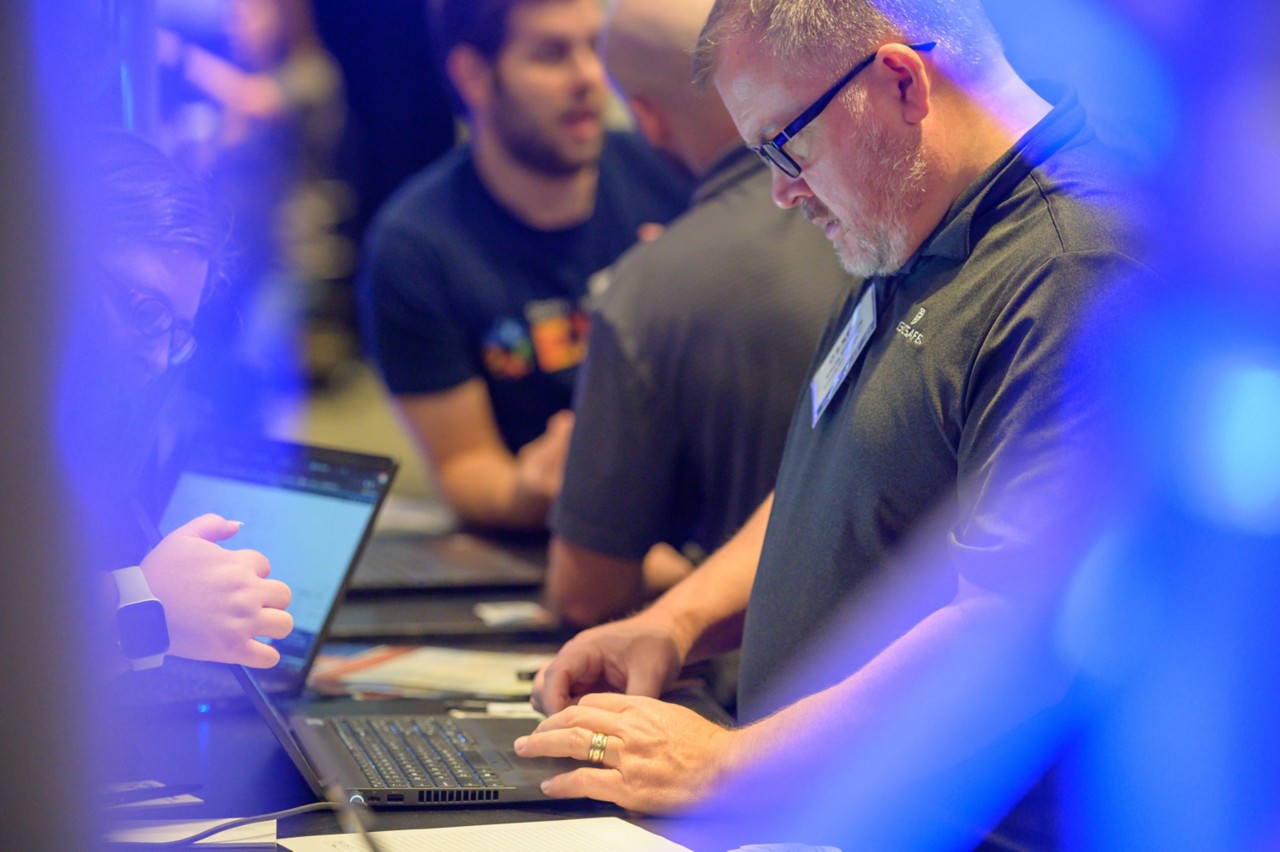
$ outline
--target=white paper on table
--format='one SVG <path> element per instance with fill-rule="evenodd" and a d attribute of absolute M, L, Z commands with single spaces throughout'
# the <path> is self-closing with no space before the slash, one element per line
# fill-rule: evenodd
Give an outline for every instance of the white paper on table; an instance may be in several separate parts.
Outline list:
<path fill-rule="evenodd" d="M 176 840 L 196 834 L 233 818 L 220 819 L 192 820 L 135 820 L 114 822 L 106 838 L 115 842 L 142 843 L 160 843 Z M 213 847 L 272 844 L 276 842 L 276 820 L 265 820 L 224 831 L 197 843 L 200 847 L 206 845 Z"/>
<path fill-rule="evenodd" d="M 536 671 L 553 655 L 432 647 L 404 648 L 402 652 L 382 645 L 369 652 L 334 664 L 315 678 L 319 682 L 338 682 L 348 689 L 371 691 L 455 692 L 507 697 L 528 697 L 533 681 L 521 678 L 521 673 Z"/>
<path fill-rule="evenodd" d="M 524 852 L 564 852 L 568 850 L 591 850 L 595 852 L 690 852 L 686 848 L 616 817 L 599 817 L 475 826 L 384 831 L 373 832 L 373 836 L 381 852 L 493 852 L 497 850 L 520 850 Z M 368 852 L 369 847 L 358 836 L 350 834 L 287 838 L 278 842 L 291 852 Z"/>
<path fill-rule="evenodd" d="M 182 806 L 196 804 L 202 804 L 204 800 L 191 794 L 179 794 L 176 795 L 119 804 L 111 806 L 113 811 L 126 811 L 130 809 L 147 809 L 161 807 Z"/>
<path fill-rule="evenodd" d="M 128 793 L 141 790 L 156 790 L 157 798 L 143 799 L 108 805 L 113 812 L 125 811 L 129 809 L 146 809 L 160 807 L 177 806 L 203 803 L 203 799 L 189 793 L 181 793 L 170 795 L 163 795 L 165 789 L 174 789 L 157 780 L 138 780 L 123 782 L 115 782 L 107 784 L 105 789 L 108 794 L 117 793 Z"/>

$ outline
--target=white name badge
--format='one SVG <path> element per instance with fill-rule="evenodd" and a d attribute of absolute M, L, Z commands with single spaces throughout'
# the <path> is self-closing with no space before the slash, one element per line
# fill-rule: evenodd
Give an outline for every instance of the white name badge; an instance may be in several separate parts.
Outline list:
<path fill-rule="evenodd" d="M 830 402 L 836 391 L 847 377 L 854 363 L 876 329 L 876 302 L 874 285 L 869 285 L 866 289 L 845 327 L 836 340 L 811 381 L 812 427 L 816 424 Z"/>

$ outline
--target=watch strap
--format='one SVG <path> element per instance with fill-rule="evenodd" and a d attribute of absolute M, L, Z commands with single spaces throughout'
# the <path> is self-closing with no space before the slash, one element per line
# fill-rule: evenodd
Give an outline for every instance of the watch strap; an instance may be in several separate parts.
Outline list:
<path fill-rule="evenodd" d="M 118 610 L 127 606 L 147 601 L 158 601 L 151 590 L 141 567 L 136 565 L 110 571 L 118 591 Z M 163 651 L 157 654 L 129 658 L 132 666 L 136 670 L 154 668 L 162 665 L 165 655 Z"/>
<path fill-rule="evenodd" d="M 140 601 L 155 599 L 140 566 L 136 565 L 111 571 L 119 596 L 119 606 L 123 606 Z"/>

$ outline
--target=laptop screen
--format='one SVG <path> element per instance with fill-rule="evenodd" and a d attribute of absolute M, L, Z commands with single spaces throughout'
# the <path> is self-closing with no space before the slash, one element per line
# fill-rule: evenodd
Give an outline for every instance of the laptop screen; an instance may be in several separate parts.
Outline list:
<path fill-rule="evenodd" d="M 222 544 L 230 549 L 257 549 L 271 562 L 271 576 L 290 585 L 293 594 L 289 610 L 296 624 L 290 637 L 271 641 L 282 657 L 270 680 L 294 680 L 310 663 L 378 509 L 394 475 L 395 463 L 389 458 L 276 442 L 265 442 L 248 445 L 199 447 L 185 464 L 158 525 L 163 536 L 203 513 L 212 512 L 244 523 L 243 529 Z"/>

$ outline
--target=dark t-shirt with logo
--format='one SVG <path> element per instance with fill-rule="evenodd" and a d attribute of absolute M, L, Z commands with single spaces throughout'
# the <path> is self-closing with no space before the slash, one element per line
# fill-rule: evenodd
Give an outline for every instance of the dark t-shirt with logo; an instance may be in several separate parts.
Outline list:
<path fill-rule="evenodd" d="M 609 133 L 600 163 L 600 179 L 594 212 L 586 222 L 565 230 L 545 231 L 529 227 L 501 206 L 479 180 L 468 146 L 454 150 L 405 184 L 385 206 L 373 227 L 366 251 L 361 290 L 361 313 L 365 336 L 392 394 L 415 394 L 441 391 L 478 376 L 486 381 L 502 437 L 513 451 L 541 434 L 550 415 L 570 406 L 576 368 L 584 356 L 587 322 L 583 301 L 590 276 L 611 263 L 636 240 L 637 227 L 648 222 L 667 223 L 689 203 L 690 186 L 660 161 L 642 141 L 630 134 Z"/>

